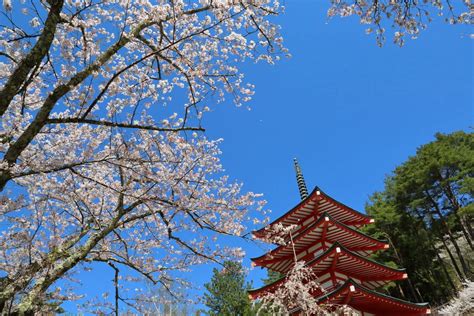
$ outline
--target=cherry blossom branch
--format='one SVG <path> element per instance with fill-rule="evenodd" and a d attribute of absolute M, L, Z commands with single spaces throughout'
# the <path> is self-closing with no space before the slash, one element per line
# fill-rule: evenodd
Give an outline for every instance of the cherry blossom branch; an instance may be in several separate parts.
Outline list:
<path fill-rule="evenodd" d="M 142 203 L 141 201 L 136 201 L 126 208 L 118 206 L 116 210 L 116 215 L 110 223 L 102 230 L 95 233 L 86 241 L 84 245 L 72 253 L 63 261 L 59 265 L 55 265 L 42 280 L 36 283 L 25 297 L 21 301 L 18 307 L 19 312 L 23 313 L 31 311 L 36 304 L 41 294 L 66 273 L 74 267 L 80 262 L 85 259 L 92 249 L 111 232 L 116 228 L 118 223 L 123 216 Z"/>
<path fill-rule="evenodd" d="M 46 124 L 50 114 L 57 102 L 74 87 L 80 84 L 83 80 L 96 71 L 103 65 L 116 53 L 133 39 L 138 37 L 143 30 L 158 23 L 154 21 L 144 21 L 138 25 L 135 29 L 130 32 L 130 35 L 121 37 L 118 41 L 106 50 L 97 60 L 75 75 L 66 83 L 58 86 L 48 96 L 32 122 L 20 136 L 9 148 L 4 156 L 4 160 L 10 165 L 14 164 L 23 151 Z M 230 16 L 210 26 L 176 40 L 162 48 L 157 52 L 151 52 L 139 60 L 143 60 L 152 56 L 194 36 L 201 34 L 230 18 Z M 11 173 L 7 170 L 0 171 L 0 193 L 10 179 L 11 181 Z M 189 15 L 204 11 L 206 7 L 200 9 L 190 10 L 183 13 L 185 15 Z M 183 125 L 186 120 L 188 111 L 186 109 Z M 124 71 L 130 67 L 125 67 Z"/>
<path fill-rule="evenodd" d="M 114 278 L 115 298 L 115 303 L 114 314 L 117 316 L 119 315 L 119 300 L 120 296 L 119 293 L 118 280 L 119 274 L 119 270 L 111 261 L 107 261 L 107 263 L 114 271 Z"/>
<path fill-rule="evenodd" d="M 25 171 L 20 173 L 16 173 L 12 175 L 12 179 L 39 174 L 47 174 L 61 171 L 71 169 L 71 168 L 76 167 L 102 162 L 106 162 L 111 159 L 113 158 L 110 157 L 108 158 L 96 159 L 84 161 L 75 162 L 66 164 L 52 168 L 48 169 L 32 170 Z"/>
<path fill-rule="evenodd" d="M 66 1 L 51 44 L 45 56 L 31 68 L 2 116 L 0 142 L 0 191 L 13 179 L 10 189 L 21 187 L 21 196 L 16 197 L 7 192 L 0 196 L 0 274 L 7 276 L 0 281 L 0 314 L 11 308 L 12 313 L 48 313 L 52 311 L 46 301 L 75 300 L 78 296 L 69 289 L 79 265 L 97 258 L 110 260 L 121 271 L 138 269 L 167 285 L 176 277 L 166 272 L 188 269 L 194 264 L 242 255 L 239 248 L 221 248 L 206 239 L 227 235 L 240 236 L 252 220 L 248 216 L 248 209 L 262 210 L 263 204 L 258 194 L 241 193 L 241 184 L 229 182 L 220 163 L 218 141 L 208 140 L 201 132 L 190 135 L 185 131 L 204 131 L 200 124 L 202 114 L 210 110 L 205 102 L 209 95 L 217 96 L 213 101 L 220 102 L 228 95 L 239 105 L 251 99 L 254 86 L 245 82 L 236 62 L 247 59 L 272 61 L 273 57 L 285 51 L 278 33 L 278 27 L 264 17 L 280 9 L 276 0 L 264 0 L 259 8 L 254 7 L 253 0 L 227 1 L 202 0 L 198 9 L 189 3 L 171 0 L 167 3 L 142 1 L 99 2 Z M 2 44 L 3 62 L 0 77 L 2 87 L 43 33 L 46 16 L 51 7 L 44 1 L 40 10 L 32 3 L 15 2 L 18 14 L 4 14 L 14 27 L 0 25 Z M 276 51 L 261 55 L 257 47 L 269 47 L 260 30 L 266 34 Z M 28 18 L 28 33 L 15 23 L 19 13 Z M 176 92 L 184 92 L 183 108 L 172 103 Z M 246 15 L 241 2 L 249 7 Z M 126 207 L 139 202 L 132 210 Z M 173 108 L 157 109 L 171 104 Z"/>
<path fill-rule="evenodd" d="M 45 24 L 43 31 L 37 42 L 28 54 L 23 58 L 9 77 L 8 81 L 0 91 L 0 117 L 2 117 L 14 97 L 32 69 L 38 66 L 49 50 L 55 34 L 57 25 L 61 20 L 60 15 L 64 2 L 63 0 L 56 0 L 54 1 L 50 1 L 51 6 Z"/>
<path fill-rule="evenodd" d="M 185 127 L 171 128 L 159 127 L 151 125 L 131 124 L 106 121 L 89 119 L 75 118 L 51 118 L 46 121 L 47 124 L 69 124 L 67 123 L 76 124 L 86 124 L 106 126 L 113 127 L 128 128 L 135 129 L 148 130 L 169 132 L 192 131 L 199 131 L 204 133 L 205 129 L 201 127 Z"/>
<path fill-rule="evenodd" d="M 16 293 L 25 289 L 34 277 L 34 275 L 43 269 L 50 267 L 58 261 L 67 258 L 70 254 L 68 250 L 83 238 L 91 230 L 90 229 L 84 229 L 75 237 L 71 236 L 62 247 L 53 248 L 41 263 L 36 261 L 31 263 L 26 267 L 20 271 L 18 275 L 10 277 L 5 280 L 2 289 L 0 289 L 0 307 L 5 302 L 13 298 Z"/>
<path fill-rule="evenodd" d="M 401 46 L 404 45 L 404 37 L 407 35 L 414 39 L 418 37 L 419 33 L 427 27 L 427 23 L 431 22 L 435 14 L 442 16 L 448 13 L 451 17 L 444 19 L 451 24 L 455 24 L 459 23 L 470 24 L 470 6 L 469 1 L 459 1 L 457 13 L 450 0 L 426 0 L 422 2 L 405 0 L 397 0 L 387 1 L 377 0 L 367 1 L 345 0 L 331 0 L 331 5 L 327 15 L 331 17 L 337 15 L 343 16 L 358 15 L 363 24 L 371 24 L 375 26 L 376 39 L 379 46 L 384 44 L 386 31 L 384 26 L 390 23 L 395 30 L 393 38 L 394 43 Z M 372 28 L 367 28 L 366 33 L 368 34 L 373 32 Z"/>

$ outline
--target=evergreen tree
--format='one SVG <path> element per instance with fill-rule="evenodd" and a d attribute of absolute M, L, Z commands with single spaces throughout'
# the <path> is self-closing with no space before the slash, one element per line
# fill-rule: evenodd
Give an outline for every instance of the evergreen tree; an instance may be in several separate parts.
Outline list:
<path fill-rule="evenodd" d="M 386 179 L 385 190 L 374 194 L 366 211 L 375 218 L 375 225 L 365 229 L 374 236 L 388 240 L 391 244 L 391 250 L 375 254 L 377 259 L 390 264 L 395 264 L 405 267 L 410 278 L 410 282 L 405 282 L 397 286 L 393 284 L 388 290 L 393 294 L 416 301 L 428 301 L 434 304 L 441 304 L 455 294 L 461 282 L 467 279 L 472 279 L 472 261 L 473 256 L 472 238 L 474 176 L 474 133 L 456 132 L 448 135 L 436 134 L 436 140 L 419 148 L 416 154 L 401 165 Z"/>
<path fill-rule="evenodd" d="M 386 192 L 374 194 L 371 199 L 371 204 L 367 206 L 367 212 L 375 218 L 375 224 L 363 229 L 376 238 L 386 240 L 391 245 L 387 251 L 378 252 L 373 255 L 375 260 L 393 267 L 404 267 L 409 277 L 408 281 L 390 283 L 386 288 L 390 295 L 416 302 L 428 301 L 433 304 L 437 305 L 442 303 L 454 293 L 455 288 L 449 284 L 451 276 L 451 272 L 447 274 L 443 271 L 444 261 L 438 259 L 438 253 L 436 249 L 432 234 L 423 221 L 397 208 L 393 201 Z"/>
<path fill-rule="evenodd" d="M 208 315 L 237 316 L 248 316 L 253 314 L 250 300 L 247 291 L 250 287 L 250 284 L 245 282 L 245 275 L 241 263 L 230 261 L 226 261 L 222 270 L 213 269 L 213 275 L 211 281 L 204 285 L 208 292 L 204 296 L 204 303 L 209 308 Z"/>

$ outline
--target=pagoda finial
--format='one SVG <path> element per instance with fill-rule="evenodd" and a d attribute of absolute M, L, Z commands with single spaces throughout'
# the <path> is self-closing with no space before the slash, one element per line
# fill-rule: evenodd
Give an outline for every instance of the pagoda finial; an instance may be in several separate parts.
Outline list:
<path fill-rule="evenodd" d="M 308 192 L 305 181 L 303 176 L 302 171 L 300 167 L 296 158 L 294 158 L 294 164 L 296 173 L 296 177 L 299 191 L 302 201 L 303 200 L 308 197 Z"/>

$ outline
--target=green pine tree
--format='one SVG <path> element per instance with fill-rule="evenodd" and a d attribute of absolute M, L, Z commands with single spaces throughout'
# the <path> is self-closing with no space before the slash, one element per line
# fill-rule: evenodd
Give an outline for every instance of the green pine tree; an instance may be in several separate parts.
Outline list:
<path fill-rule="evenodd" d="M 222 270 L 213 269 L 213 275 L 211 281 L 204 285 L 208 292 L 204 296 L 204 303 L 210 309 L 206 312 L 208 315 L 237 316 L 250 316 L 255 314 L 252 309 L 252 304 L 248 296 L 247 290 L 250 288 L 250 284 L 245 282 L 245 275 L 242 266 L 239 262 L 226 261 Z"/>
<path fill-rule="evenodd" d="M 436 140 L 418 148 L 417 153 L 395 169 L 393 173 L 386 180 L 384 191 L 373 194 L 370 202 L 366 209 L 369 214 L 375 218 L 375 224 L 366 228 L 365 231 L 381 239 L 387 239 L 391 244 L 391 249 L 375 254 L 377 260 L 406 268 L 411 281 L 394 283 L 386 289 L 393 295 L 404 297 L 414 301 L 427 301 L 434 305 L 442 304 L 455 294 L 462 281 L 473 277 L 473 233 L 474 153 L 474 134 L 460 131 L 448 135 L 436 134 Z"/>

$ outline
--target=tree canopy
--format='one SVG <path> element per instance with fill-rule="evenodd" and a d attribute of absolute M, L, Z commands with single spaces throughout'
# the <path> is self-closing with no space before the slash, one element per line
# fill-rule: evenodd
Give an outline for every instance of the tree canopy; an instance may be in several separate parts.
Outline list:
<path fill-rule="evenodd" d="M 203 134 L 202 119 L 213 106 L 229 98 L 238 106 L 250 100 L 253 94 L 253 85 L 245 81 L 238 64 L 246 60 L 274 62 L 286 53 L 278 28 L 269 18 L 281 12 L 278 1 L 96 1 L 45 0 L 41 1 L 3 1 L 0 29 L 0 158 L 0 311 L 28 314 L 52 311 L 47 301 L 59 302 L 81 298 L 80 290 L 70 287 L 75 273 L 101 265 L 114 265 L 122 277 L 129 273 L 135 273 L 153 284 L 167 285 L 177 278 L 174 273 L 204 262 L 217 262 L 242 256 L 240 248 L 218 246 L 219 234 L 241 236 L 247 224 L 248 211 L 262 208 L 257 194 L 241 192 L 241 184 L 230 181 L 219 161 L 219 140 L 208 140 Z M 128 289 L 138 278 L 122 278 L 120 286 Z M 124 301 L 120 301 L 107 311 L 117 313 Z M 133 305 L 133 296 L 126 302 Z"/>
<path fill-rule="evenodd" d="M 248 316 L 252 314 L 252 306 L 247 291 L 250 287 L 250 284 L 245 282 L 245 275 L 241 263 L 227 260 L 221 270 L 214 268 L 211 281 L 205 285 L 207 292 L 204 296 L 204 303 L 209 308 L 208 315 L 239 316 Z"/>
<path fill-rule="evenodd" d="M 375 225 L 366 229 L 374 235 L 391 241 L 391 250 L 377 254 L 378 259 L 405 267 L 411 280 L 397 289 L 392 287 L 391 291 L 416 301 L 427 300 L 435 304 L 443 303 L 456 293 L 461 282 L 468 279 L 472 280 L 473 249 L 472 245 L 473 233 L 472 227 L 473 217 L 470 211 L 473 203 L 474 147 L 474 134 L 461 131 L 446 135 L 437 133 L 436 140 L 419 148 L 416 154 L 394 170 L 393 174 L 386 179 L 385 190 L 372 195 L 371 200 L 366 211 L 375 218 Z"/>

